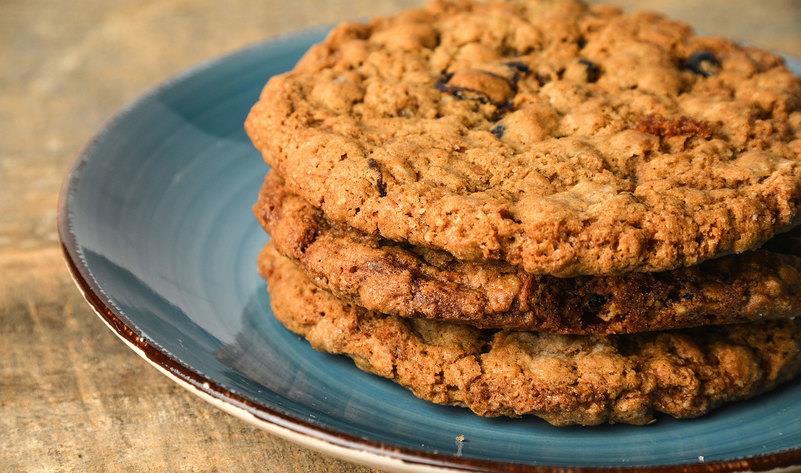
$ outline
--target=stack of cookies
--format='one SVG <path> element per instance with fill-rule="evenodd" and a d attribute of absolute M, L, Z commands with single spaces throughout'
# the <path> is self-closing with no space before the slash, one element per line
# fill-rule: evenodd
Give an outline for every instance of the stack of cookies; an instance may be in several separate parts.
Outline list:
<path fill-rule="evenodd" d="M 749 398 L 793 378 L 801 369 L 801 287 L 801 233 L 794 230 L 801 202 L 801 83 L 776 55 L 719 38 L 696 36 L 688 26 L 652 13 L 622 14 L 618 9 L 566 0 L 489 2 L 447 1 L 362 24 L 341 24 L 305 55 L 292 72 L 271 78 L 247 119 L 246 131 L 271 168 L 253 210 L 272 239 L 260 256 L 259 269 L 268 281 L 274 313 L 287 328 L 304 336 L 317 350 L 350 356 L 359 368 L 391 379 L 434 403 L 462 405 L 484 416 L 536 415 L 555 425 L 615 423 L 648 424 L 658 411 L 679 418 L 699 416 L 725 402 Z"/>

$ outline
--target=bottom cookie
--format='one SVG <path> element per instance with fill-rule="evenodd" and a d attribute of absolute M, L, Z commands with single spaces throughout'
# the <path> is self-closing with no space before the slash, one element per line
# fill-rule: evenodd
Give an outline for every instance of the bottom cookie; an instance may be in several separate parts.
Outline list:
<path fill-rule="evenodd" d="M 304 336 L 316 350 L 350 356 L 359 368 L 393 380 L 411 390 L 416 396 L 440 404 L 464 405 L 481 416 L 508 416 L 535 415 L 554 425 L 595 425 L 603 423 L 649 424 L 657 411 L 679 418 L 697 417 L 727 402 L 745 399 L 771 389 L 795 376 L 801 368 L 801 320 L 786 320 L 614 336 L 577 336 L 501 330 L 481 330 L 459 324 L 418 319 L 407 319 L 372 312 L 337 299 L 333 295 L 314 285 L 295 264 L 268 245 L 259 257 L 259 269 L 268 282 L 273 310 L 277 318 L 289 329 Z"/>

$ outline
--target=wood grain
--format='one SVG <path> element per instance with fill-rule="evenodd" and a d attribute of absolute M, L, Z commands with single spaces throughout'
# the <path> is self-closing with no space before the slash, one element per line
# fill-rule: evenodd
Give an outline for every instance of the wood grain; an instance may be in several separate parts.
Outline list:
<path fill-rule="evenodd" d="M 55 226 L 57 195 L 65 171 L 87 141 L 116 110 L 162 80 L 198 62 L 283 32 L 343 19 L 389 13 L 419 2 L 402 0 L 297 1 L 259 0 L 214 1 L 210 0 L 77 0 L 73 2 L 50 2 L 43 0 L 6 0 L 0 3 L 0 471 L 192 471 L 361 472 L 370 470 L 331 459 L 275 438 L 211 407 L 176 386 L 128 350 L 96 319 L 69 279 L 58 248 Z M 707 0 L 659 0 L 647 2 L 617 1 L 627 7 L 646 6 L 688 20 L 704 32 L 734 37 L 801 57 L 801 3 L 793 0 Z"/>

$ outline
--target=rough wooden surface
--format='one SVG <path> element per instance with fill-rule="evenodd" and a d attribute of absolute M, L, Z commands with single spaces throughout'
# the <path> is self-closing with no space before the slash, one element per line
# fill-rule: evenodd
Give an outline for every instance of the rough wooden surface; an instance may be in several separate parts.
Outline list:
<path fill-rule="evenodd" d="M 169 381 L 124 347 L 89 310 L 67 275 L 57 245 L 54 210 L 63 173 L 90 137 L 115 110 L 162 80 L 198 62 L 273 35 L 311 25 L 392 12 L 417 2 L 404 0 L 294 1 L 263 0 L 207 1 L 80 0 L 73 2 L 52 2 L 44 0 L 0 0 L 0 471 L 202 471 L 353 472 L 370 471 L 311 452 L 255 429 L 193 397 Z M 656 0 L 646 5 L 690 21 L 704 32 L 731 36 L 801 57 L 801 2 L 790 0 L 707 0 Z M 628 6 L 643 6 L 647 2 L 618 1 Z"/>

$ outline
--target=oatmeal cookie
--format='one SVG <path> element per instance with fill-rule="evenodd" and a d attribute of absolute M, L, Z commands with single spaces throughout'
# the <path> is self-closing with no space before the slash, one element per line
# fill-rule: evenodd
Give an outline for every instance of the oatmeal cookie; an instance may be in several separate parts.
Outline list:
<path fill-rule="evenodd" d="M 501 259 L 533 273 L 564 277 L 662 271 L 696 264 L 708 258 L 750 250 L 797 222 L 801 190 L 801 84 L 777 55 L 723 39 L 695 35 L 689 26 L 654 13 L 624 14 L 613 8 L 566 0 L 532 0 L 501 2 L 442 1 L 365 24 L 347 23 L 336 27 L 321 44 L 314 46 L 291 72 L 271 78 L 246 120 L 246 131 L 266 160 L 284 177 L 290 190 L 323 210 L 329 219 L 387 239 L 445 250 L 462 260 Z"/>
<path fill-rule="evenodd" d="M 359 368 L 393 380 L 411 390 L 416 396 L 436 403 L 466 406 L 481 416 L 538 416 L 555 425 L 593 425 L 610 422 L 642 425 L 652 422 L 657 411 L 679 418 L 697 417 L 727 402 L 748 398 L 773 388 L 795 376 L 801 367 L 801 321 L 787 320 L 619 336 L 581 336 L 512 331 L 479 330 L 466 325 L 396 317 L 368 311 L 339 300 L 316 286 L 289 260 L 268 246 L 260 257 L 261 270 L 269 282 L 271 302 L 276 317 L 289 329 L 302 335 L 319 351 L 350 356 Z"/>
<path fill-rule="evenodd" d="M 658 273 L 633 273 L 617 276 L 585 276 L 567 279 L 529 274 L 517 267 L 501 262 L 465 262 L 457 260 L 445 252 L 401 244 L 365 234 L 347 226 L 329 222 L 322 212 L 288 191 L 280 178 L 272 172 L 266 179 L 254 211 L 279 251 L 294 260 L 316 284 L 347 300 L 370 310 L 410 318 L 423 318 L 467 323 L 480 328 L 502 328 L 567 333 L 626 333 L 793 317 L 801 313 L 801 248 L 790 246 L 801 241 L 801 232 L 797 230 L 775 237 L 767 248 L 707 261 L 697 266 Z"/>

